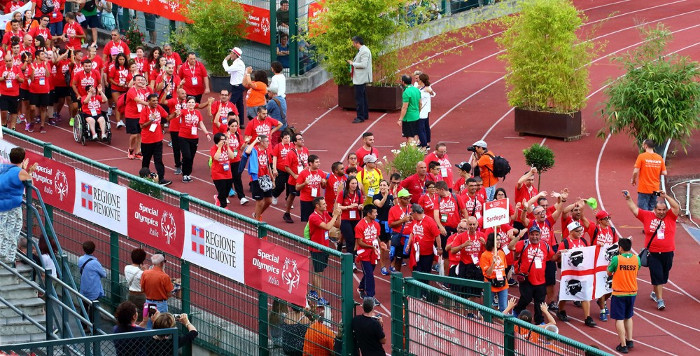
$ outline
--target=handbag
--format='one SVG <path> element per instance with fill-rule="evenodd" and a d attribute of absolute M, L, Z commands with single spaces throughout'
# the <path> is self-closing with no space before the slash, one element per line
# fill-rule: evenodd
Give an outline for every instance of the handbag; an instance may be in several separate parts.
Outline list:
<path fill-rule="evenodd" d="M 641 250 L 639 255 L 640 261 L 641 266 L 646 267 L 648 267 L 649 248 L 653 240 L 656 236 L 659 229 L 661 225 L 661 223 L 660 223 L 655 230 L 652 236 L 651 237 L 649 242 L 645 248 Z"/>
<path fill-rule="evenodd" d="M 496 279 L 498 278 L 492 278 L 494 279 L 489 279 L 490 282 L 492 287 L 499 288 L 504 287 L 506 282 L 506 279 L 504 278 L 501 280 Z"/>

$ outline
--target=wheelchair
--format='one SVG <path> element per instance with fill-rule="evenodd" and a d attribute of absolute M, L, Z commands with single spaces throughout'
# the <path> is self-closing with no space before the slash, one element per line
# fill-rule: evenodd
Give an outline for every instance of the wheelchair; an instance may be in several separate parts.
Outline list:
<path fill-rule="evenodd" d="M 79 111 L 74 119 L 73 133 L 75 141 L 85 146 L 87 142 L 92 141 L 92 136 L 85 117 L 85 114 Z M 106 112 L 102 110 L 101 114 L 105 119 L 106 139 L 102 141 L 111 145 L 112 134 L 111 131 L 111 124 Z M 95 130 L 98 136 L 98 140 L 101 140 L 102 133 L 99 124 L 95 121 Z"/>

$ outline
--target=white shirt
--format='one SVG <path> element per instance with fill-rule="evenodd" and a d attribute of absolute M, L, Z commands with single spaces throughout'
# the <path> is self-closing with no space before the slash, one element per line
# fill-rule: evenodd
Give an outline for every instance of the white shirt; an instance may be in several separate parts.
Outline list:
<path fill-rule="evenodd" d="M 222 65 L 226 72 L 230 73 L 230 85 L 242 85 L 243 76 L 245 71 L 245 65 L 241 58 L 238 58 L 229 66 L 226 59 L 223 60 Z"/>
<path fill-rule="evenodd" d="M 124 269 L 124 273 L 127 283 L 129 291 L 136 292 L 142 292 L 141 287 L 141 279 L 143 272 L 141 268 L 131 265 L 127 265 Z"/>
<path fill-rule="evenodd" d="M 276 74 L 271 78 L 271 82 L 269 88 L 270 89 L 276 89 L 277 95 L 282 97 L 285 98 L 286 96 L 286 80 L 285 76 L 281 73 L 277 74 Z"/>
<path fill-rule="evenodd" d="M 57 274 L 56 267 L 51 258 L 50 254 L 42 254 L 41 257 L 44 269 L 50 269 L 51 271 L 51 276 L 56 277 L 57 277 Z"/>
<path fill-rule="evenodd" d="M 434 90 L 432 94 L 428 93 L 425 89 L 428 87 L 424 87 L 424 88 L 420 90 L 421 94 L 421 100 L 422 108 L 420 109 L 419 118 L 424 119 L 428 118 L 428 116 L 431 111 L 431 98 L 435 96 L 436 95 Z"/>

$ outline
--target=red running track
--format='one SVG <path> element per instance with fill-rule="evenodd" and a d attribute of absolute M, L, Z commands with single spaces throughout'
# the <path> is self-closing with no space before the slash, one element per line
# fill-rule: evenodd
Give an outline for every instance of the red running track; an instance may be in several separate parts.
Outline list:
<path fill-rule="evenodd" d="M 617 135 L 603 141 L 594 135 L 602 126 L 600 107 L 605 98 L 601 91 L 609 80 L 625 73 L 619 66 L 609 61 L 610 57 L 639 45 L 641 38 L 637 29 L 641 24 L 663 22 L 675 34 L 668 50 L 700 61 L 700 25 L 697 21 L 700 7 L 699 0 L 651 1 L 613 0 L 600 1 L 578 0 L 574 4 L 588 15 L 589 21 L 581 30 L 588 33 L 594 25 L 601 25 L 595 34 L 595 42 L 608 44 L 591 66 L 591 98 L 583 113 L 587 135 L 578 141 L 567 143 L 557 140 L 518 136 L 513 130 L 513 115 L 505 97 L 504 64 L 496 59 L 498 51 L 491 34 L 464 40 L 471 46 L 460 53 L 437 53 L 438 63 L 405 68 L 405 73 L 418 69 L 430 74 L 437 95 L 432 104 L 433 145 L 439 141 L 447 142 L 453 164 L 469 158 L 464 148 L 479 139 L 485 139 L 494 152 L 509 159 L 514 171 L 507 180 L 499 184 L 512 194 L 518 173 L 526 170 L 521 151 L 534 143 L 545 142 L 556 154 L 556 166 L 543 176 L 542 190 L 558 190 L 567 186 L 574 196 L 595 197 L 611 214 L 620 234 L 635 237 L 635 249 L 642 249 L 641 224 L 628 212 L 619 190 L 633 190 L 629 180 L 636 153 L 633 141 L 626 136 Z M 665 294 L 667 309 L 659 312 L 648 296 L 651 290 L 647 269 L 639 275 L 639 292 L 635 312 L 635 355 L 686 355 L 700 353 L 700 327 L 693 316 L 700 312 L 700 284 L 696 276 L 700 270 L 697 257 L 700 247 L 682 228 L 677 230 L 675 264 Z M 329 83 L 311 93 L 288 95 L 289 123 L 304 130 L 307 147 L 320 157 L 324 169 L 358 147 L 361 134 L 368 130 L 373 132 L 381 155 L 386 155 L 402 141 L 396 122 L 399 113 L 370 113 L 371 121 L 363 124 L 351 124 L 355 112 L 339 110 L 336 106 L 336 85 Z M 65 122 L 60 127 L 50 127 L 48 134 L 31 134 L 102 162 L 136 174 L 141 164 L 126 159 L 127 135 L 115 130 L 112 146 L 90 143 L 86 149 L 73 142 L 70 129 Z M 558 323 L 561 333 L 587 344 L 595 344 L 613 354 L 617 339 L 613 322 L 599 322 L 595 329 L 584 327 L 582 311 L 569 307 L 570 323 Z M 216 191 L 210 181 L 206 164 L 209 145 L 202 139 L 193 175 L 196 181 L 185 185 L 172 177 L 172 153 L 165 156 L 168 178 L 176 181 L 171 187 L 209 201 Z M 700 142 L 696 136 L 687 154 L 681 150 L 667 162 L 669 173 L 674 176 L 697 173 L 700 162 L 697 146 Z M 263 216 L 268 223 L 298 234 L 302 234 L 303 224 L 284 224 L 281 209 L 273 207 Z M 389 314 L 389 279 L 377 273 L 377 297 L 383 304 L 380 308 L 384 314 Z M 233 201 L 234 210 L 249 216 L 252 212 L 252 204 L 242 207 Z M 594 305 L 591 312 L 596 317 L 598 310 Z M 511 293 L 517 294 L 517 288 L 512 288 Z"/>

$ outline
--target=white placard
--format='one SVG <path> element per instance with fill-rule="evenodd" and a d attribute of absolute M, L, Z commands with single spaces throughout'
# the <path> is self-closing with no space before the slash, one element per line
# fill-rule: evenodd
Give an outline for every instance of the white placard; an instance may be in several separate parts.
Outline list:
<path fill-rule="evenodd" d="M 509 223 L 510 222 L 509 211 L 509 204 L 508 199 L 500 199 L 484 203 L 483 226 L 485 228 L 487 228 Z"/>
<path fill-rule="evenodd" d="M 82 218 L 123 235 L 127 235 L 127 187 L 116 184 L 75 169 L 75 192 L 74 215 Z"/>

